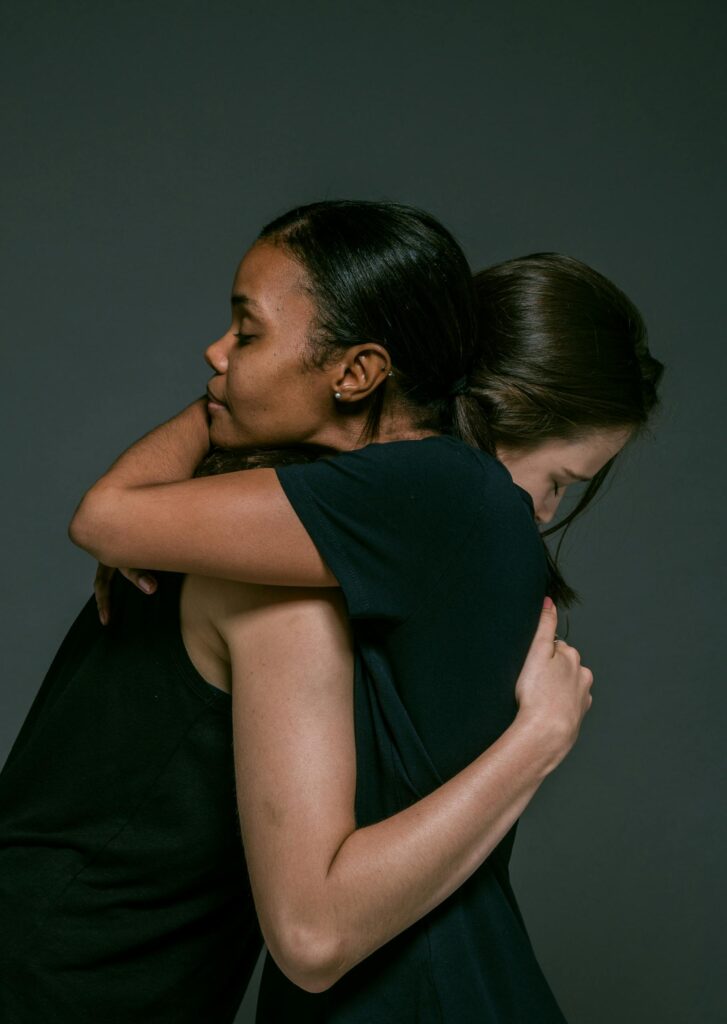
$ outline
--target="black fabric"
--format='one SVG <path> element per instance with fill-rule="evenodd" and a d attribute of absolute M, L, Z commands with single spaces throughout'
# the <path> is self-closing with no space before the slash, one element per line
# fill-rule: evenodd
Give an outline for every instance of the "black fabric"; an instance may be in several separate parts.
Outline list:
<path fill-rule="evenodd" d="M 222 1024 L 232 1021 L 260 951 L 261 943 L 239 835 L 234 789 L 230 696 L 201 679 L 186 655 L 179 626 L 180 577 L 161 573 L 158 594 L 146 598 L 119 577 L 113 589 L 113 624 L 102 629 L 91 599 L 71 628 L 50 669 L 0 777 L 0 1020 L 12 1024 L 47 1022 L 177 1024 Z"/>
<path fill-rule="evenodd" d="M 547 583 L 547 568 L 530 500 L 497 461 L 447 436 L 377 445 L 310 464 L 280 468 L 277 473 L 290 502 L 341 585 L 353 620 L 356 652 L 355 709 L 357 756 L 356 820 L 362 827 L 392 814 L 425 795 L 468 764 L 505 730 L 515 716 L 514 685 L 537 624 Z M 509 883 L 508 863 L 515 831 L 514 827 L 475 875 L 435 911 L 367 959 L 324 993 L 310 995 L 292 985 L 267 958 L 258 1008 L 258 1022 L 274 1024 L 285 1021 L 378 1024 L 563 1024 L 564 1018 L 538 966 Z"/>

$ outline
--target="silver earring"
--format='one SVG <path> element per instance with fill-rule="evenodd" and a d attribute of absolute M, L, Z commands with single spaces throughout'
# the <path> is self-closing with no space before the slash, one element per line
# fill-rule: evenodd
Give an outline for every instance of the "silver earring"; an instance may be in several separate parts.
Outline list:
<path fill-rule="evenodd" d="M 342 396 L 341 393 L 342 392 L 337 391 L 334 393 L 334 397 L 336 400 L 340 400 Z"/>
<path fill-rule="evenodd" d="M 391 370 L 388 373 L 389 378 L 394 376 L 394 372 L 395 371 Z"/>

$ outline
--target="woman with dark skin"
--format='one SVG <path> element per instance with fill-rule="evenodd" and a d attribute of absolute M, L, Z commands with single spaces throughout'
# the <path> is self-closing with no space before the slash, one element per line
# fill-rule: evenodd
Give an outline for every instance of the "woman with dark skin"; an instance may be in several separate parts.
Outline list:
<path fill-rule="evenodd" d="M 559 644 L 556 656 L 572 659 L 572 690 L 554 714 L 554 692 L 519 695 L 519 712 L 508 728 L 514 708 L 500 710 L 495 740 L 481 758 L 455 776 L 449 764 L 443 771 L 449 781 L 415 804 L 380 826 L 356 829 L 351 817 L 351 733 L 340 701 L 322 685 L 309 731 L 300 727 L 312 702 L 303 687 L 285 720 L 272 716 L 267 734 L 263 701 L 271 700 L 280 712 L 282 693 L 237 680 L 232 656 L 233 693 L 240 694 L 236 720 L 241 817 L 264 932 L 288 974 L 312 991 L 326 988 L 359 960 L 440 902 L 469 876 L 504 837 L 544 777 L 566 755 L 589 703 L 590 674 L 578 669 L 572 652 Z M 285 499 L 297 500 L 289 476 L 285 495 L 271 470 L 181 484 L 207 445 L 207 419 L 197 404 L 129 450 L 85 500 L 72 527 L 74 538 L 106 561 L 231 576 L 257 584 L 327 587 L 340 583 L 354 618 L 398 617 L 397 608 L 372 613 L 353 584 L 333 575 L 336 547 L 327 548 L 325 562 Z M 349 346 L 311 370 L 302 358 L 322 303 L 310 265 L 295 257 L 294 240 L 279 227 L 245 257 L 236 281 L 233 329 L 208 352 L 217 376 L 210 384 L 211 437 L 217 444 L 259 444 L 264 420 L 276 443 L 290 443 L 293 430 L 302 428 L 302 440 L 342 450 L 355 448 L 370 420 L 371 396 L 389 379 L 392 363 L 387 347 L 376 341 Z M 649 411 L 646 398 L 637 413 L 620 411 L 604 422 L 559 425 L 544 444 L 497 446 L 515 481 L 527 478 L 537 518 L 547 522 L 557 505 L 554 487 L 601 473 Z M 392 456 L 397 476 L 408 471 L 414 455 L 410 442 L 438 438 L 430 409 L 428 423 L 408 390 L 382 410 L 377 440 L 364 457 Z M 368 987 L 369 1008 L 362 1008 L 360 991 L 348 986 L 311 1010 L 317 1020 L 405 1019 L 399 1016 L 360 1017 L 383 1004 L 381 987 Z M 461 436 L 478 432 L 464 412 L 477 388 L 474 381 L 439 402 L 440 423 L 453 404 Z M 488 478 L 489 496 L 517 518 L 522 500 L 501 470 Z M 218 621 L 239 622 L 249 613 L 249 600 L 229 586 Z M 543 1010 L 540 1020 L 561 1019 L 553 1001 L 531 964 L 526 970 Z M 432 482 L 458 486 L 456 477 L 440 476 L 441 464 L 428 447 L 423 498 Z M 279 615 L 273 611 L 268 647 L 290 660 Z M 528 600 L 517 599 L 534 626 L 534 596 L 545 580 L 536 567 Z M 418 846 L 416 877 L 396 871 L 403 853 Z M 243 629 L 224 638 L 231 653 L 254 641 Z M 351 465 L 367 469 L 366 496 L 376 487 L 376 464 L 355 459 Z M 384 868 L 387 875 L 377 901 L 361 905 Z M 631 372 L 648 398 L 645 352 L 642 364 Z M 409 945 L 394 954 L 406 966 L 422 954 Z M 436 982 L 426 1001 L 429 1014 L 444 994 Z M 340 764 L 348 764 L 337 796 L 330 781 Z M 265 758 L 275 736 L 287 757 Z M 458 495 L 464 503 L 471 478 L 469 463 Z M 461 786 L 454 810 L 445 807 L 454 783 Z M 392 984 L 404 981 L 411 997 L 413 976 L 405 970 Z M 394 364 L 394 382 L 407 382 L 407 371 Z M 430 1019 L 409 1000 L 411 1019 Z M 288 849 L 291 828 L 298 842 L 292 859 Z M 384 496 L 391 500 L 394 479 L 385 479 Z M 268 998 L 268 1020 L 282 1011 Z M 337 402 L 351 407 L 347 418 L 340 418 Z M 297 776 L 301 763 L 309 773 L 304 786 Z M 482 1018 L 482 1001 L 466 1009 Z M 311 608 L 322 605 L 320 593 L 308 600 Z M 333 707 L 338 724 L 320 712 Z M 382 920 L 380 908 L 399 902 Z M 502 1019 L 496 1000 L 490 1020 Z M 420 467 L 405 484 L 415 488 Z M 380 636 L 367 653 L 383 649 Z M 251 351 L 236 347 L 242 334 Z M 421 812 L 433 815 L 422 830 Z M 270 596 L 277 609 L 286 601 Z M 477 998 L 477 985 L 464 998 Z M 552 655 L 552 631 L 545 644 Z M 515 645 L 524 656 L 522 635 Z M 447 456 L 458 457 L 447 441 Z M 237 544 L 229 544 L 233 524 Z M 321 877 L 317 865 L 329 861 Z"/>

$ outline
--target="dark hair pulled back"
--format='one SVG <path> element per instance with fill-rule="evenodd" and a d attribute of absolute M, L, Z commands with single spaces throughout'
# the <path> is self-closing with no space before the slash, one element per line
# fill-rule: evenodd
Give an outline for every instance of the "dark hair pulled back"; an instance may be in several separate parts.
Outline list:
<path fill-rule="evenodd" d="M 580 438 L 595 430 L 643 427 L 657 403 L 657 386 L 664 367 L 649 353 L 645 323 L 632 301 L 608 279 L 577 259 L 554 253 L 540 253 L 501 263 L 474 275 L 482 344 L 481 357 L 469 379 L 470 389 L 485 407 L 493 445 L 528 450 L 550 438 Z"/>
<path fill-rule="evenodd" d="M 258 238 L 284 246 L 306 271 L 317 310 L 316 330 L 311 340 L 311 362 L 322 367 L 353 344 L 369 341 L 383 345 L 389 353 L 395 372 L 396 395 L 409 406 L 416 428 L 445 431 L 452 417 L 450 391 L 455 381 L 470 370 L 478 345 L 473 282 L 467 259 L 452 235 L 432 216 L 421 210 L 390 202 L 334 200 L 314 203 L 291 210 L 264 227 Z M 385 398 L 385 387 L 379 387 L 374 394 L 367 427 L 368 437 L 375 438 Z"/>
<path fill-rule="evenodd" d="M 645 323 L 632 301 L 608 279 L 577 259 L 554 253 L 538 253 L 498 264 L 475 274 L 481 352 L 469 375 L 467 393 L 455 399 L 454 433 L 493 452 L 499 449 L 526 451 L 552 439 L 577 440 L 597 431 L 626 429 L 632 437 L 644 428 L 658 403 L 657 389 L 664 367 L 649 351 Z M 565 528 L 586 508 L 600 488 L 612 466 L 611 459 L 589 483 L 575 509 L 543 535 Z M 575 596 L 564 582 L 551 559 L 554 597 L 566 605 Z"/>

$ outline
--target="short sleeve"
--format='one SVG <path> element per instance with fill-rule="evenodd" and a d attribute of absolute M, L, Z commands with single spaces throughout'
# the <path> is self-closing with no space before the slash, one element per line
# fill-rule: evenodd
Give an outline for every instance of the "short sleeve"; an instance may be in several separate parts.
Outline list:
<path fill-rule="evenodd" d="M 290 503 L 341 586 L 352 618 L 377 618 L 402 621 L 410 616 L 440 580 L 453 556 L 476 526 L 486 499 L 481 458 L 489 459 L 499 483 L 513 489 L 508 476 L 498 463 L 452 438 L 441 436 L 419 440 L 377 444 L 310 463 L 279 467 L 276 473 Z"/>

